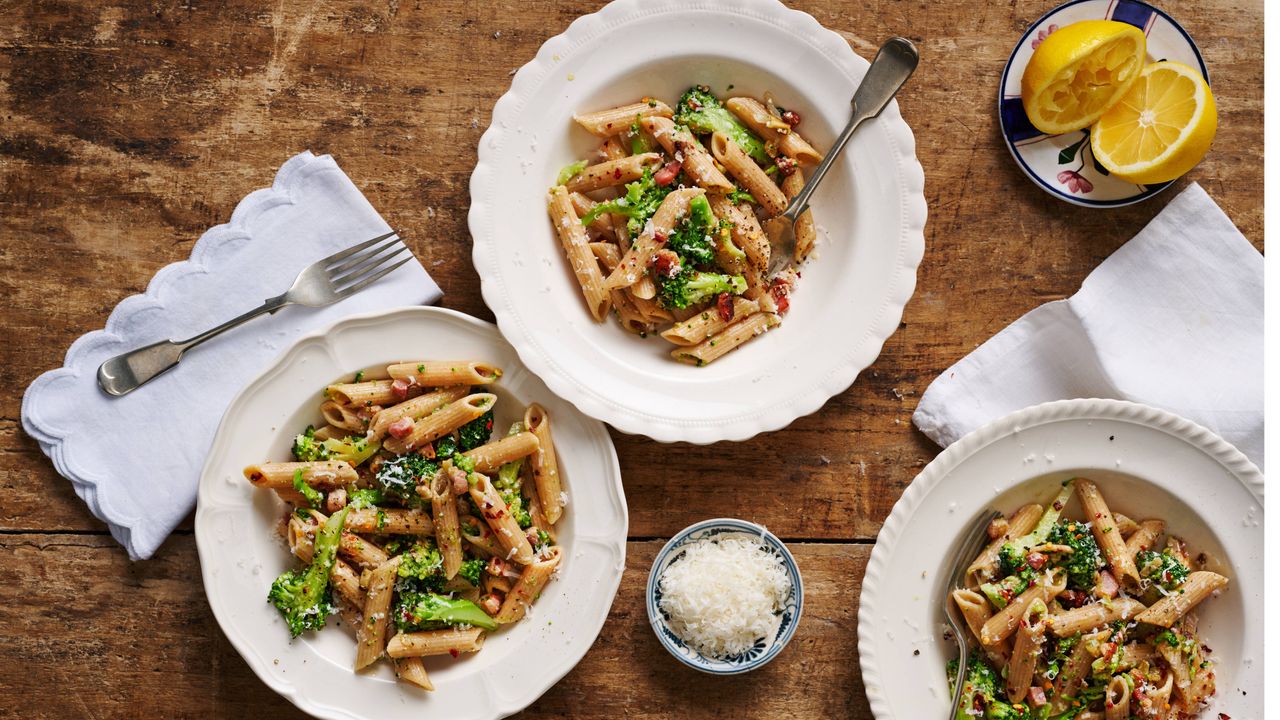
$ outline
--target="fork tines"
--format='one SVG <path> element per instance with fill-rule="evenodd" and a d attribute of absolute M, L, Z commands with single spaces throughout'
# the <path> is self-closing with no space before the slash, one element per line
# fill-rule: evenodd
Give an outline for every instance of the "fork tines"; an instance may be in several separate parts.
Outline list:
<path fill-rule="evenodd" d="M 334 254 L 320 261 L 335 292 L 344 296 L 358 291 L 393 271 L 413 259 L 412 254 L 395 232 L 389 232 Z M 398 261 L 388 266 L 392 260 Z"/>

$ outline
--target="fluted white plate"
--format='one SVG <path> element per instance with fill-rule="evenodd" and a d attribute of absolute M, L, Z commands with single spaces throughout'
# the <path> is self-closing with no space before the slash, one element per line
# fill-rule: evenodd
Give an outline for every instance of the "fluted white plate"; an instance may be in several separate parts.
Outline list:
<path fill-rule="evenodd" d="M 980 428 L 948 447 L 911 482 L 880 531 L 863 581 L 858 628 L 862 675 L 871 707 L 878 720 L 944 717 L 950 708 L 944 662 L 957 655 L 955 644 L 944 639 L 943 596 L 951 568 L 942 566 L 971 520 L 987 507 L 1009 513 L 1024 503 L 1050 498 L 1061 481 L 1077 474 L 1097 481 L 1110 506 L 1134 518 L 1163 517 L 1168 532 L 1183 537 L 1194 551 L 1206 553 L 1215 569 L 1231 578 L 1229 587 L 1200 606 L 1200 632 L 1217 662 L 1217 696 L 1202 717 L 1262 718 L 1263 695 L 1263 475 L 1242 453 L 1207 429 L 1162 410 L 1124 401 L 1088 399 L 1050 402 L 1019 411 Z"/>
<path fill-rule="evenodd" d="M 572 114 L 652 96 L 674 103 L 691 84 L 708 84 L 717 95 L 774 93 L 779 102 L 802 113 L 801 131 L 820 149 L 827 148 L 849 118 L 851 95 L 868 67 L 841 36 L 775 0 L 617 0 L 547 41 L 495 106 L 490 127 L 482 137 L 471 182 L 470 228 L 474 239 L 473 258 L 485 299 L 501 330 L 527 364 L 551 389 L 586 413 L 620 429 L 664 441 L 710 442 L 743 439 L 788 425 L 848 387 L 875 358 L 898 324 L 924 250 L 925 206 L 922 169 L 915 156 L 913 135 L 894 103 L 857 133 L 811 203 L 820 238 L 781 327 L 704 368 L 683 365 L 668 356 L 673 346 L 658 337 L 640 339 L 625 332 L 612 318 L 604 325 L 593 322 L 546 213 L 546 193 L 563 166 L 594 151 L 599 141 L 573 123 Z"/>
<path fill-rule="evenodd" d="M 232 401 L 216 434 L 199 485 L 195 530 L 206 594 L 216 618 L 231 643 L 266 684 L 315 717 L 348 719 L 447 718 L 454 720 L 489 720 L 511 714 L 530 704 L 568 672 L 589 649 L 605 621 L 624 569 L 627 512 L 616 454 L 605 428 L 553 395 L 522 363 L 492 325 L 443 308 L 413 307 L 345 319 L 322 332 L 302 338 Z M 265 599 L 274 577 L 297 564 L 275 530 L 285 506 L 271 494 L 254 488 L 243 478 L 242 467 L 268 458 L 287 458 L 294 433 L 321 418 L 316 409 L 322 387 L 357 370 L 383 371 L 388 363 L 431 358 L 477 358 L 498 364 L 506 372 L 493 391 L 498 395 L 495 427 L 506 428 L 531 401 L 541 403 L 552 416 L 561 474 L 571 500 L 558 527 L 558 539 L 566 550 L 559 575 L 548 587 L 526 620 L 489 636 L 481 652 L 459 658 L 426 659 L 436 690 L 431 694 L 398 682 L 385 662 L 372 673 L 352 673 L 355 645 L 348 629 L 332 627 L 291 640 L 279 614 Z"/>

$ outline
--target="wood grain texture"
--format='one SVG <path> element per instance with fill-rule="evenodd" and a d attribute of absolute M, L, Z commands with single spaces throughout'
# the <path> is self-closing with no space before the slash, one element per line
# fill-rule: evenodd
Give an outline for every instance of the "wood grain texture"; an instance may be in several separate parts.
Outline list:
<path fill-rule="evenodd" d="M 227 220 L 239 198 L 269 183 L 279 163 L 303 149 L 332 154 L 393 227 L 398 228 L 446 293 L 442 305 L 489 320 L 469 258 L 467 181 L 493 104 L 538 46 L 600 1 L 412 0 L 249 2 L 0 0 L 0 281 L 1 383 L 16 390 L 57 364 L 75 337 L 101 326 L 115 303 L 141 290 L 160 267 L 185 258 L 202 230 Z M 808 1 L 791 3 L 839 32 L 865 57 L 891 34 L 905 34 L 919 45 L 923 64 L 899 97 L 902 113 L 915 131 L 930 213 L 916 294 L 877 362 L 819 412 L 781 431 L 738 444 L 666 446 L 614 433 L 630 503 L 633 538 L 660 538 L 710 514 L 753 518 L 788 539 L 870 542 L 901 491 L 938 450 L 910 425 L 910 415 L 931 379 L 1030 308 L 1072 294 L 1089 271 L 1135 233 L 1191 180 L 1200 182 L 1257 248 L 1263 249 L 1262 1 L 1177 0 L 1161 3 L 1196 39 L 1210 67 L 1220 114 L 1219 135 L 1207 160 L 1165 194 L 1135 207 L 1103 211 L 1068 206 L 1033 187 L 1008 158 L 994 113 L 997 79 L 1015 38 L 1053 2 Z M 131 566 L 19 426 L 19 391 L 0 398 L 0 534 L 13 551 L 0 553 L 6 627 L 0 693 L 30 699 L 49 686 L 64 688 L 59 706 L 28 704 L 22 717 L 162 714 L 239 716 L 258 708 L 289 710 L 254 680 L 213 626 L 200 588 L 190 534 L 175 535 L 152 561 Z M 589 659 L 530 713 L 648 716 L 674 706 L 708 718 L 746 698 L 767 702 L 759 674 L 717 683 L 678 669 L 651 640 L 636 596 L 649 544 L 634 543 L 623 596 Z M 808 613 L 796 645 L 767 671 L 793 705 L 774 705 L 772 717 L 867 716 L 853 663 L 853 610 L 843 607 L 839 620 Z M 41 587 L 75 582 L 92 590 L 75 603 L 92 617 L 92 632 L 70 632 L 75 614 L 51 606 Z M 805 550 L 857 558 L 851 572 L 860 575 L 866 545 L 830 544 Z M 58 657 L 101 665 L 106 674 L 69 672 Z M 701 482 L 670 483 L 673 466 Z M 839 584 L 848 597 L 856 597 L 856 577 Z"/>

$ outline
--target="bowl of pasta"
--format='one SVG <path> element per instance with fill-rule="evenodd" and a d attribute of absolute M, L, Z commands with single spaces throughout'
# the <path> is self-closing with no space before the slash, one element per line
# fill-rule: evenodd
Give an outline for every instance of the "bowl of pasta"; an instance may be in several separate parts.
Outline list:
<path fill-rule="evenodd" d="M 624 566 L 627 514 L 616 456 L 604 427 L 555 397 L 526 369 L 493 326 L 446 309 L 414 307 L 345 319 L 325 331 L 302 338 L 233 400 L 216 435 L 199 485 L 196 536 L 208 600 L 226 636 L 263 681 L 313 716 L 332 718 L 415 718 L 430 714 L 479 719 L 503 717 L 530 704 L 578 662 L 603 626 Z"/>
<path fill-rule="evenodd" d="M 839 35 L 774 0 L 699 2 L 617 0 L 546 42 L 496 105 L 471 179 L 473 255 L 487 305 L 524 362 L 557 393 L 588 414 L 626 431 L 665 441 L 711 442 L 743 439 L 785 426 L 849 386 L 896 329 L 923 253 L 923 173 L 915 157 L 913 136 L 894 103 L 856 135 L 796 225 L 797 249 L 786 270 L 769 274 L 771 222 L 802 185 L 849 117 L 851 97 L 868 65 Z"/>
<path fill-rule="evenodd" d="M 982 711 L 1009 718 L 1180 718 L 1252 717 L 1261 715 L 1263 578 L 1262 569 L 1263 475 L 1239 451 L 1208 430 L 1169 413 L 1134 403 L 1097 399 L 1053 402 L 1023 410 L 983 427 L 947 448 L 913 481 L 885 523 L 867 567 L 859 614 L 859 650 L 867 692 L 876 718 L 945 717 L 958 685 L 962 714 Z M 995 512 L 980 545 L 961 548 L 965 528 Z M 969 650 L 961 676 L 957 641 L 946 621 L 950 611 Z"/>

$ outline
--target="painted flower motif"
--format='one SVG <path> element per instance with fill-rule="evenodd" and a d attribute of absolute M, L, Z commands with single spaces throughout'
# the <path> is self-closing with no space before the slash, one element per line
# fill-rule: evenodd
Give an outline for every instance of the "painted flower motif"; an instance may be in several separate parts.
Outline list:
<path fill-rule="evenodd" d="M 1078 172 L 1071 170 L 1065 170 L 1058 173 L 1057 180 L 1062 184 L 1066 185 L 1069 191 L 1074 193 L 1087 194 L 1093 191 L 1093 184 Z"/>
<path fill-rule="evenodd" d="M 1058 29 L 1058 25 L 1051 23 L 1046 29 L 1042 29 L 1038 32 L 1036 37 L 1032 42 L 1032 46 L 1033 50 L 1037 49 L 1040 45 L 1047 37 Z"/>

